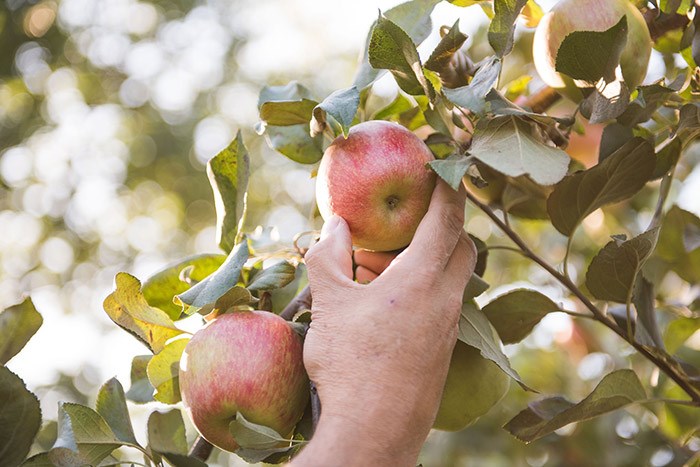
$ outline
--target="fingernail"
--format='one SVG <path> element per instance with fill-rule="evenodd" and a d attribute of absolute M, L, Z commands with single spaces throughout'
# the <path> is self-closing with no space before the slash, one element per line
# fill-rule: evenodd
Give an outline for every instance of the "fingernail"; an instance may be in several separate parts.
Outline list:
<path fill-rule="evenodd" d="M 322 228 L 321 235 L 322 240 L 329 236 L 332 232 L 336 230 L 340 223 L 340 218 L 337 216 L 333 216 L 327 220 L 324 224 Z"/>

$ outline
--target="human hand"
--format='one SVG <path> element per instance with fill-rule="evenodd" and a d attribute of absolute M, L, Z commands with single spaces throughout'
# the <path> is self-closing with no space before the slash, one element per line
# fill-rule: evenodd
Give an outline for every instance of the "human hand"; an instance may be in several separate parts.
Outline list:
<path fill-rule="evenodd" d="M 308 251 L 306 260 L 313 299 L 312 320 L 304 345 L 304 361 L 311 380 L 315 382 L 322 406 L 320 421 L 312 441 L 293 463 L 301 465 L 412 465 L 435 419 L 456 338 L 463 291 L 475 265 L 476 249 L 462 228 L 464 220 L 464 192 L 456 192 L 440 181 L 433 194 L 429 210 L 420 225 L 411 244 L 393 260 L 389 254 L 360 254 L 364 259 L 357 271 L 358 281 L 373 280 L 366 285 L 353 281 L 351 238 L 347 225 L 340 217 L 332 217 L 324 226 L 321 240 Z"/>

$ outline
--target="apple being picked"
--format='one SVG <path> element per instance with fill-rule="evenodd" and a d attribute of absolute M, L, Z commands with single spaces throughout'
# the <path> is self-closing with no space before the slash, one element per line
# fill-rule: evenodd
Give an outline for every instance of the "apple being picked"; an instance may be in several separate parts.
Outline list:
<path fill-rule="evenodd" d="M 605 31 L 615 26 L 625 15 L 627 22 L 627 41 L 620 58 L 620 66 L 623 78 L 628 88 L 632 90 L 643 81 L 646 74 L 652 47 L 652 41 L 644 18 L 638 9 L 628 0 L 561 0 L 542 18 L 535 33 L 533 44 L 533 58 L 538 73 L 544 82 L 551 87 L 563 90 L 564 94 L 576 101 L 583 96 L 572 79 L 555 71 L 556 56 L 561 45 L 566 36 L 576 31 Z"/>
<path fill-rule="evenodd" d="M 341 216 L 348 223 L 354 246 L 375 251 L 392 251 L 408 245 L 428 208 L 435 183 L 435 174 L 425 165 L 435 158 L 427 145 L 417 136 L 399 124 L 385 121 L 367 121 L 350 128 L 347 138 L 340 136 L 326 149 L 319 168 L 316 187 L 316 198 L 321 215 L 325 220 L 335 214 Z"/>
<path fill-rule="evenodd" d="M 237 450 L 239 445 L 229 431 L 229 424 L 239 411 L 249 422 L 270 427 L 283 436 L 288 436 L 302 416 L 309 398 L 308 378 L 303 366 L 302 351 L 303 343 L 301 338 L 284 319 L 272 313 L 264 311 L 243 311 L 222 314 L 195 334 L 186 346 L 180 363 L 179 382 L 183 402 L 186 410 L 195 426 L 205 439 L 220 448 L 232 452 Z"/>

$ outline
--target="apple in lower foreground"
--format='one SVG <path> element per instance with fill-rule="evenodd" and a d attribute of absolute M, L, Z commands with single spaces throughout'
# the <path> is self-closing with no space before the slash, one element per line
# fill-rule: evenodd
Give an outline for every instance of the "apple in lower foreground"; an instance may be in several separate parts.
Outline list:
<path fill-rule="evenodd" d="M 620 59 L 620 66 L 623 79 L 630 90 L 641 84 L 646 74 L 652 47 L 652 41 L 644 18 L 638 9 L 628 0 L 561 0 L 543 17 L 537 27 L 533 42 L 533 60 L 539 75 L 547 85 L 563 91 L 565 95 L 575 101 L 581 100 L 582 95 L 571 78 L 556 72 L 555 67 L 557 53 L 565 37 L 572 32 L 581 31 L 605 31 L 616 25 L 624 15 L 627 20 L 627 41 Z"/>
<path fill-rule="evenodd" d="M 290 326 L 288 322 L 276 315 L 265 311 L 244 311 L 227 313 L 219 316 L 194 335 L 185 348 L 180 365 L 179 382 L 183 403 L 193 423 L 202 436 L 217 447 L 233 452 L 239 447 L 229 430 L 229 424 L 239 411 L 248 421 L 272 428 L 283 436 L 288 436 L 302 416 L 309 398 L 308 378 L 303 365 L 302 353 L 303 343 L 301 338 Z"/>
<path fill-rule="evenodd" d="M 486 413 L 504 397 L 508 389 L 510 381 L 508 376 L 500 370 L 495 363 L 481 356 L 479 350 L 460 341 L 457 341 L 453 353 L 444 390 L 436 419 L 433 428 L 448 431 L 458 431 L 465 428 Z"/>
<path fill-rule="evenodd" d="M 348 224 L 355 246 L 373 251 L 392 251 L 408 245 L 428 208 L 435 183 L 435 174 L 425 165 L 435 158 L 427 145 L 413 133 L 396 123 L 384 121 L 367 121 L 350 128 L 347 138 L 340 136 L 326 149 L 318 171 L 316 193 L 319 210 L 323 218 L 327 219 L 334 214 L 343 217 Z"/>

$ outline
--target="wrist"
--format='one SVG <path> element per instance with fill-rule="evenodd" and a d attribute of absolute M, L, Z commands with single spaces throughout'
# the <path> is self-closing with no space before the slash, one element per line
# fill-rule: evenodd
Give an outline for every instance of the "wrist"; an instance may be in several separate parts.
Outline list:
<path fill-rule="evenodd" d="M 315 433 L 312 439 L 299 455 L 294 458 L 290 466 L 297 467 L 317 467 L 383 465 L 414 466 L 422 443 L 409 439 L 396 432 L 396 425 L 389 420 L 380 421 L 369 416 L 363 421 L 353 417 L 324 414 L 320 419 Z"/>

